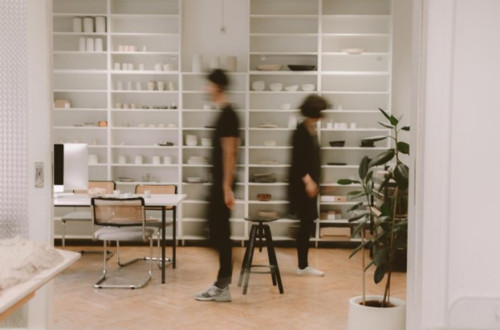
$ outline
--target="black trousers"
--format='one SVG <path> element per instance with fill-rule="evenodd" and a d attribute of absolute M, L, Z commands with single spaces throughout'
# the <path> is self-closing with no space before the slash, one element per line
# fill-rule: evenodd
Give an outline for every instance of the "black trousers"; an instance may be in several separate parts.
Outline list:
<path fill-rule="evenodd" d="M 316 199 L 311 199 L 301 205 L 297 207 L 297 215 L 300 221 L 300 224 L 296 239 L 298 259 L 298 266 L 301 270 L 308 266 L 308 260 L 309 242 L 314 226 L 314 221 L 317 217 L 316 204 Z"/>
<path fill-rule="evenodd" d="M 232 273 L 232 247 L 230 237 L 230 225 L 229 220 L 231 212 L 224 202 L 224 197 L 221 189 L 212 189 L 209 204 L 208 216 L 210 235 L 210 239 L 212 244 L 219 254 L 219 269 L 215 285 L 220 288 L 225 288 L 231 283 Z"/>

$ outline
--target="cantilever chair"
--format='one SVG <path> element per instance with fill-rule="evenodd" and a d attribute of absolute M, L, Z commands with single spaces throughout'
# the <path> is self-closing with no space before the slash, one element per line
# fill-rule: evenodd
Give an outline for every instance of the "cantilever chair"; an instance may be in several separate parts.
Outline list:
<path fill-rule="evenodd" d="M 65 214 L 61 219 L 62 227 L 62 248 L 65 249 L 66 227 L 67 222 L 92 222 L 91 212 L 87 208 L 87 210 L 76 211 Z M 76 190 L 72 193 L 79 194 L 112 194 L 115 189 L 116 185 L 114 181 L 88 181 L 88 190 Z M 90 251 L 78 251 L 82 254 L 86 252 L 92 252 Z"/>
<path fill-rule="evenodd" d="M 144 287 L 152 278 L 152 250 L 154 229 L 146 226 L 144 200 L 142 197 L 127 198 L 125 199 L 96 197 L 91 199 L 91 211 L 94 230 L 96 226 L 103 227 L 94 231 L 94 239 L 103 241 L 103 251 L 106 251 L 108 241 L 117 241 L 117 256 L 118 264 L 122 267 L 126 266 L 141 259 L 136 259 L 120 265 L 119 244 L 120 241 L 149 241 L 149 267 L 148 276 L 141 282 L 137 284 L 104 284 L 107 278 L 107 260 L 106 253 L 103 253 L 103 271 L 102 275 L 94 285 L 94 288 L 123 288 L 136 289 Z"/>
<path fill-rule="evenodd" d="M 147 191 L 149 191 L 153 194 L 177 194 L 177 186 L 172 184 L 166 185 L 155 185 L 141 184 L 135 186 L 135 194 L 143 194 Z M 152 227 L 157 229 L 156 233 L 157 239 L 157 257 L 152 259 L 159 262 L 157 266 L 161 267 L 161 254 L 160 250 L 161 244 L 161 231 L 166 229 L 161 227 L 161 220 L 153 217 L 146 217 L 146 223 L 148 227 Z M 170 258 L 165 258 L 165 262 L 171 262 Z M 167 210 L 174 210 L 174 207 L 168 207 Z M 172 222 L 167 222 L 166 226 L 172 225 Z"/>

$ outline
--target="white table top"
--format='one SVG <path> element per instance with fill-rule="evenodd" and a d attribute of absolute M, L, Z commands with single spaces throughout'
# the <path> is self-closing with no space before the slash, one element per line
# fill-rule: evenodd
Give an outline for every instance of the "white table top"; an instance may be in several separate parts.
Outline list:
<path fill-rule="evenodd" d="M 183 194 L 153 194 L 147 198 L 142 195 L 127 194 L 119 196 L 123 198 L 139 197 L 143 197 L 145 202 L 145 206 L 177 206 L 185 199 L 187 195 Z M 90 206 L 91 200 L 91 196 L 86 194 L 64 194 L 60 195 L 54 195 L 54 206 Z M 103 197 L 116 197 L 113 195 L 106 195 Z"/>
<path fill-rule="evenodd" d="M 62 255 L 63 259 L 61 263 L 54 267 L 38 273 L 30 280 L 20 283 L 0 292 L 0 314 L 6 311 L 27 296 L 34 292 L 60 273 L 80 258 L 80 254 L 75 252 L 60 250 L 56 250 Z"/>

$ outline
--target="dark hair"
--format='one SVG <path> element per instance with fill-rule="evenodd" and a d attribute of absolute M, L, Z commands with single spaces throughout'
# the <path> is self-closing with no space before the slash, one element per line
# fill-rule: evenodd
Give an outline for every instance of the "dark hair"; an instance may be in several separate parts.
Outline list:
<path fill-rule="evenodd" d="M 310 94 L 312 95 L 307 96 L 300 107 L 301 113 L 303 116 L 311 118 L 321 118 L 321 111 L 327 109 L 328 105 L 327 101 L 323 98 L 314 94 Z"/>
<path fill-rule="evenodd" d="M 229 83 L 229 79 L 224 70 L 220 69 L 215 69 L 210 73 L 208 74 L 207 79 L 211 82 L 215 84 L 223 91 L 228 87 Z"/>

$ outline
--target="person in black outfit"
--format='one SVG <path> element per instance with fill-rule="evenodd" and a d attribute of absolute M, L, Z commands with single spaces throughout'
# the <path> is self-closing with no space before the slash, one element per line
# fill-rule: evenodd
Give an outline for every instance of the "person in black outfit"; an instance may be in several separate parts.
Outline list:
<path fill-rule="evenodd" d="M 234 191 L 237 148 L 239 140 L 239 120 L 227 97 L 226 90 L 229 85 L 228 78 L 223 70 L 217 69 L 208 74 L 208 91 L 219 109 L 220 113 L 216 122 L 213 136 L 212 167 L 212 173 L 213 181 L 210 192 L 208 211 L 208 218 L 211 242 L 218 251 L 219 255 L 219 271 L 217 277 L 217 281 L 203 292 L 197 294 L 194 299 L 202 301 L 231 301 L 229 287 L 232 275 L 232 247 L 230 237 L 230 211 L 235 203 Z"/>
<path fill-rule="evenodd" d="M 300 224 L 296 240 L 298 256 L 298 264 L 297 275 L 325 276 L 323 272 L 309 266 L 308 261 L 309 240 L 313 229 L 314 220 L 318 218 L 317 201 L 317 197 L 319 189 L 320 169 L 320 151 L 316 129 L 317 123 L 321 117 L 321 111 L 327 108 L 327 102 L 322 98 L 316 95 L 310 95 L 304 101 L 300 108 L 302 114 L 305 118 L 302 123 L 298 126 L 292 137 L 292 160 L 289 175 L 289 197 L 290 213 L 297 216 L 300 221 Z"/>

